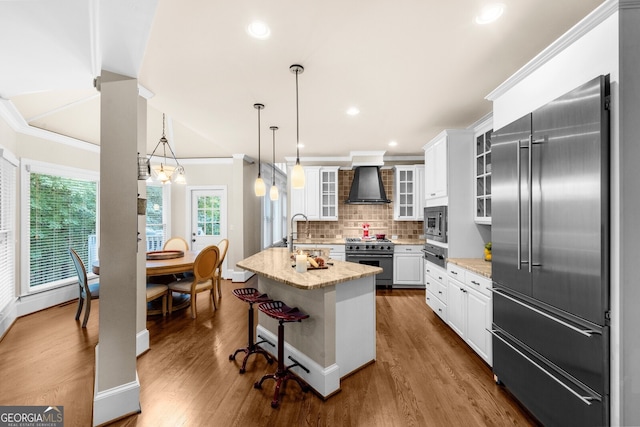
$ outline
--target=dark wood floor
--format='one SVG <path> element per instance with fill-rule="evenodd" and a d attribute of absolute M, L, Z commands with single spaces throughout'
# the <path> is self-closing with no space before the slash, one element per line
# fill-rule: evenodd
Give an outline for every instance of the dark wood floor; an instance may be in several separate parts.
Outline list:
<path fill-rule="evenodd" d="M 527 426 L 535 423 L 504 390 L 493 382 L 491 369 L 450 329 L 425 306 L 424 291 L 410 290 L 377 291 L 377 361 L 341 381 L 341 392 L 325 401 L 311 392 L 304 394 L 293 381 L 286 386 L 279 410 L 270 407 L 274 382 L 268 381 L 262 390 L 253 389 L 253 382 L 276 367 L 253 355 L 245 375 L 238 374 L 238 362 L 230 362 L 227 356 L 237 348 L 246 345 L 246 306 L 229 292 L 240 285 L 225 281 L 223 285 L 224 296 L 214 313 L 205 293 L 198 300 L 198 318 L 192 321 L 188 309 L 176 312 L 164 319 L 160 316 L 149 317 L 150 350 L 138 358 L 138 373 L 141 385 L 141 413 L 115 422 L 114 426 L 357 426 Z M 99 302 L 95 304 L 87 328 L 83 330 L 74 318 L 76 302 L 42 311 L 19 319 L 0 342 L 0 405 L 64 405 L 65 426 L 91 426 L 94 371 L 94 348 L 97 342 Z"/>

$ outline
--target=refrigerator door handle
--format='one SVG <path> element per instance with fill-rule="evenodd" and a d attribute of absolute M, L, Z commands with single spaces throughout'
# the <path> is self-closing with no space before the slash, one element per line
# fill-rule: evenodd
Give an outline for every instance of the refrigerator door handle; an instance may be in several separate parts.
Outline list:
<path fill-rule="evenodd" d="M 528 175 L 527 179 L 528 183 L 528 222 L 528 272 L 532 274 L 532 262 L 533 240 L 533 221 L 532 217 L 533 213 L 533 192 L 532 188 L 533 182 L 533 151 L 532 153 L 533 135 L 531 134 L 529 135 L 528 144 L 529 155 L 528 158 Z"/>
<path fill-rule="evenodd" d="M 584 396 L 577 392 L 567 385 L 561 380 L 541 366 L 502 337 L 498 335 L 499 330 L 493 329 L 489 331 L 492 335 L 529 362 L 560 385 L 585 404 L 591 406 L 593 401 L 601 401 L 602 399 L 597 396 Z"/>
<path fill-rule="evenodd" d="M 543 311 L 536 308 L 517 299 L 512 297 L 505 293 L 499 288 L 490 288 L 491 292 L 492 292 L 497 294 L 532 311 L 566 327 L 578 333 L 587 337 L 591 337 L 594 335 L 598 335 L 602 333 L 596 330 L 582 329 L 562 320 Z"/>
<path fill-rule="evenodd" d="M 522 257 L 521 239 L 522 223 L 522 214 L 521 203 L 522 199 L 521 190 L 521 155 L 520 151 L 529 147 L 521 145 L 522 140 L 519 140 L 516 152 L 516 164 L 517 186 L 517 207 L 516 211 L 517 219 L 517 269 L 521 271 L 521 265 L 523 264 Z"/>

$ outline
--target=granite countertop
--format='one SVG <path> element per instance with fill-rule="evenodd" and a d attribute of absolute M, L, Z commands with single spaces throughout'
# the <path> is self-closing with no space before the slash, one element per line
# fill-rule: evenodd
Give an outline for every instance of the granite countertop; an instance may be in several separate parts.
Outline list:
<path fill-rule="evenodd" d="M 300 289 L 308 290 L 321 288 L 381 273 L 383 268 L 331 259 L 332 264 L 325 269 L 308 270 L 304 273 L 299 273 L 291 266 L 295 263 L 291 259 L 287 248 L 269 248 L 245 259 L 235 264 L 239 267 L 257 274 Z"/>
<path fill-rule="evenodd" d="M 448 262 L 455 264 L 470 271 L 490 279 L 492 272 L 492 266 L 491 262 L 486 261 L 481 258 L 448 258 L 447 261 Z"/>
<path fill-rule="evenodd" d="M 328 245 L 345 245 L 345 237 L 341 238 L 318 238 L 298 239 L 294 240 L 294 246 L 298 244 L 303 245 L 323 244 Z M 425 241 L 424 239 L 390 239 L 394 244 L 401 245 L 424 245 Z"/>

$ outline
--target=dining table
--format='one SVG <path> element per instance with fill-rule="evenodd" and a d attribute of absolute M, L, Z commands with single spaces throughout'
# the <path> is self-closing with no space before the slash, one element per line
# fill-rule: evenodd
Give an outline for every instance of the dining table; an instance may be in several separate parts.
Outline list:
<path fill-rule="evenodd" d="M 147 253 L 146 268 L 147 283 L 161 283 L 169 282 L 170 276 L 192 272 L 194 263 L 199 251 L 188 250 L 186 251 L 155 251 Z M 172 312 L 188 307 L 191 303 L 189 294 L 173 294 Z M 162 310 L 158 300 L 147 302 L 147 314 L 150 315 L 162 314 Z M 100 269 L 99 260 L 95 260 L 92 264 L 92 269 L 93 273 L 99 275 Z"/>

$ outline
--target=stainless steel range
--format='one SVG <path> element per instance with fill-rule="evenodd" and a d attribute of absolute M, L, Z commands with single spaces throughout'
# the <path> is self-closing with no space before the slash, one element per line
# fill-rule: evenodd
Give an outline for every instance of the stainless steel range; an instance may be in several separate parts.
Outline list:
<path fill-rule="evenodd" d="M 393 242 L 387 239 L 371 240 L 364 240 L 360 238 L 346 238 L 345 253 L 346 257 L 346 261 L 374 266 L 383 268 L 383 272 L 376 276 L 376 286 L 382 286 L 391 288 L 393 283 L 393 258 L 394 246 Z"/>

